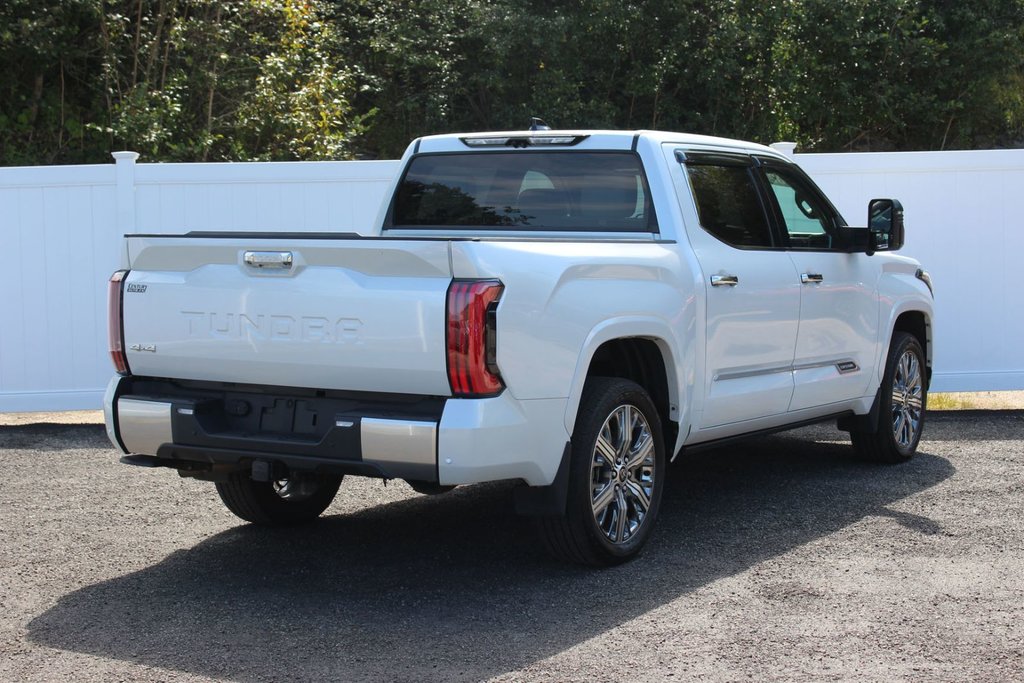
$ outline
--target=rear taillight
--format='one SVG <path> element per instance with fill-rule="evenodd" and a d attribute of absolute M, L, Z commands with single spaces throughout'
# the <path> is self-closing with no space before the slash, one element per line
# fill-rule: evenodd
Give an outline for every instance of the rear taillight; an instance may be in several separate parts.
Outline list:
<path fill-rule="evenodd" d="M 108 335 L 110 354 L 117 373 L 121 375 L 129 375 L 130 371 L 125 352 L 123 320 L 123 295 L 124 283 L 129 271 L 121 270 L 116 272 L 111 276 L 108 287 Z"/>
<path fill-rule="evenodd" d="M 457 397 L 476 397 L 497 395 L 505 388 L 496 363 L 496 307 L 504 287 L 498 280 L 454 280 L 449 288 L 447 298 L 447 340 L 448 374 L 452 394 Z"/>

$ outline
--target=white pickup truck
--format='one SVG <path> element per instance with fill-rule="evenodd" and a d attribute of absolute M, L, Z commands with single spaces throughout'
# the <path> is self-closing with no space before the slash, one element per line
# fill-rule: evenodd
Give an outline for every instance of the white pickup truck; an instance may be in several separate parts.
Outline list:
<path fill-rule="evenodd" d="M 516 508 L 539 517 L 541 536 L 553 554 L 591 566 L 618 563 L 638 553 L 655 525 L 670 459 L 738 437 L 832 419 L 850 433 L 855 451 L 875 461 L 896 462 L 912 457 L 921 435 L 932 356 L 932 283 L 916 261 L 893 254 L 903 243 L 902 207 L 894 199 L 871 200 L 867 228 L 850 227 L 802 170 L 771 148 L 739 141 L 665 132 L 531 131 L 423 137 L 411 143 L 371 236 L 333 233 L 202 233 L 126 236 L 123 268 L 110 281 L 110 348 L 117 371 L 104 399 L 108 434 L 128 464 L 176 468 L 181 475 L 213 482 L 229 510 L 256 524 L 293 524 L 315 519 L 330 505 L 344 474 L 403 479 L 422 494 L 492 480 L 516 480 Z"/>

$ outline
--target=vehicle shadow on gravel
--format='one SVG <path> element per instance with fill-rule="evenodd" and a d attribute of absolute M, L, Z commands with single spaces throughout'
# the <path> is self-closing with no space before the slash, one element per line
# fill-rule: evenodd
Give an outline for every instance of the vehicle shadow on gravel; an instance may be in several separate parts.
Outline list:
<path fill-rule="evenodd" d="M 768 437 L 690 457 L 672 468 L 658 527 L 646 553 L 633 563 L 601 571 L 564 566 L 549 560 L 538 546 L 529 521 L 513 515 L 510 485 L 470 486 L 436 498 L 417 497 L 340 516 L 328 516 L 317 525 L 290 531 L 235 527 L 146 569 L 74 591 L 29 624 L 29 638 L 37 644 L 178 671 L 237 680 L 480 680 L 516 670 L 567 649 L 720 578 L 740 573 L 771 557 L 833 533 L 865 517 L 884 515 L 923 535 L 942 531 L 932 520 L 887 509 L 887 505 L 940 483 L 955 472 L 948 460 L 923 452 L 909 464 L 892 467 L 865 465 L 853 459 L 848 445 L 813 440 L 806 433 Z"/>

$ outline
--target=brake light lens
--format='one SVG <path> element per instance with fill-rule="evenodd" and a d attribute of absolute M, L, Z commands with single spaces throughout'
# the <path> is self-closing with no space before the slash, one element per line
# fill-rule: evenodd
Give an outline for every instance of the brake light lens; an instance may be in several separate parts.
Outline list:
<path fill-rule="evenodd" d="M 110 355 L 117 373 L 121 375 L 128 375 L 130 372 L 125 351 L 123 324 L 123 293 L 124 283 L 129 271 L 120 269 L 111 276 L 108 286 L 108 335 Z"/>
<path fill-rule="evenodd" d="M 454 397 L 481 397 L 498 395 L 505 387 L 496 364 L 496 308 L 504 287 L 498 280 L 454 280 L 449 288 L 447 298 L 447 347 L 449 384 Z"/>
<path fill-rule="evenodd" d="M 573 146 L 585 140 L 590 135 L 558 134 L 532 134 L 528 135 L 516 135 L 494 136 L 464 137 L 459 139 L 468 147 L 486 148 L 505 147 L 522 148 L 534 146 Z"/>

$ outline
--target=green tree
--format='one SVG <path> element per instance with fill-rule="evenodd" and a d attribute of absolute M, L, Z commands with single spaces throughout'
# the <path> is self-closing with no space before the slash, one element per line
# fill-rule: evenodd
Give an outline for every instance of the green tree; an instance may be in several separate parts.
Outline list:
<path fill-rule="evenodd" d="M 12 77 L 0 84 L 0 159 L 4 163 L 41 163 L 109 160 L 107 152 L 124 147 L 142 152 L 147 159 L 176 160 L 344 158 L 351 155 L 351 139 L 362 131 L 365 115 L 356 115 L 349 104 L 356 84 L 343 56 L 344 45 L 321 0 L 10 0 L 0 6 L 0 58 Z"/>
<path fill-rule="evenodd" d="M 135 0 L 104 16 L 106 97 L 111 101 L 109 131 L 118 143 L 155 158 L 188 160 L 247 159 L 319 159 L 348 157 L 351 138 L 362 130 L 363 117 L 353 114 L 349 101 L 355 81 L 337 58 L 340 40 L 331 23 L 324 21 L 325 9 L 317 0 L 161 0 L 156 4 Z"/>
<path fill-rule="evenodd" d="M 852 0 L 840 4 L 824 0 L 794 1 L 789 29 L 779 44 L 779 133 L 799 140 L 807 147 L 826 150 L 965 148 L 1022 142 L 1020 84 L 1024 66 L 1024 4 L 1018 0 L 968 0 L 963 2 L 896 0 Z"/>
<path fill-rule="evenodd" d="M 0 62 L 4 75 L 0 82 L 0 163 L 12 165 L 68 162 L 90 158 L 102 139 L 85 125 L 102 116 L 103 109 L 96 77 L 100 70 L 100 53 L 92 35 L 101 15 L 101 0 L 67 0 L 43 2 L 36 0 L 5 0 L 0 6 Z"/>
<path fill-rule="evenodd" d="M 151 160 L 306 159 L 397 156 L 413 137 L 428 133 L 521 128 L 535 115 L 558 127 L 662 128 L 758 140 L 793 139 L 812 150 L 929 149 L 1024 145 L 1024 0 L 514 0 L 8 0 L 0 5 L 0 57 L 8 75 L 0 84 L 0 163 L 106 162 L 111 149 L 132 148 Z"/>

